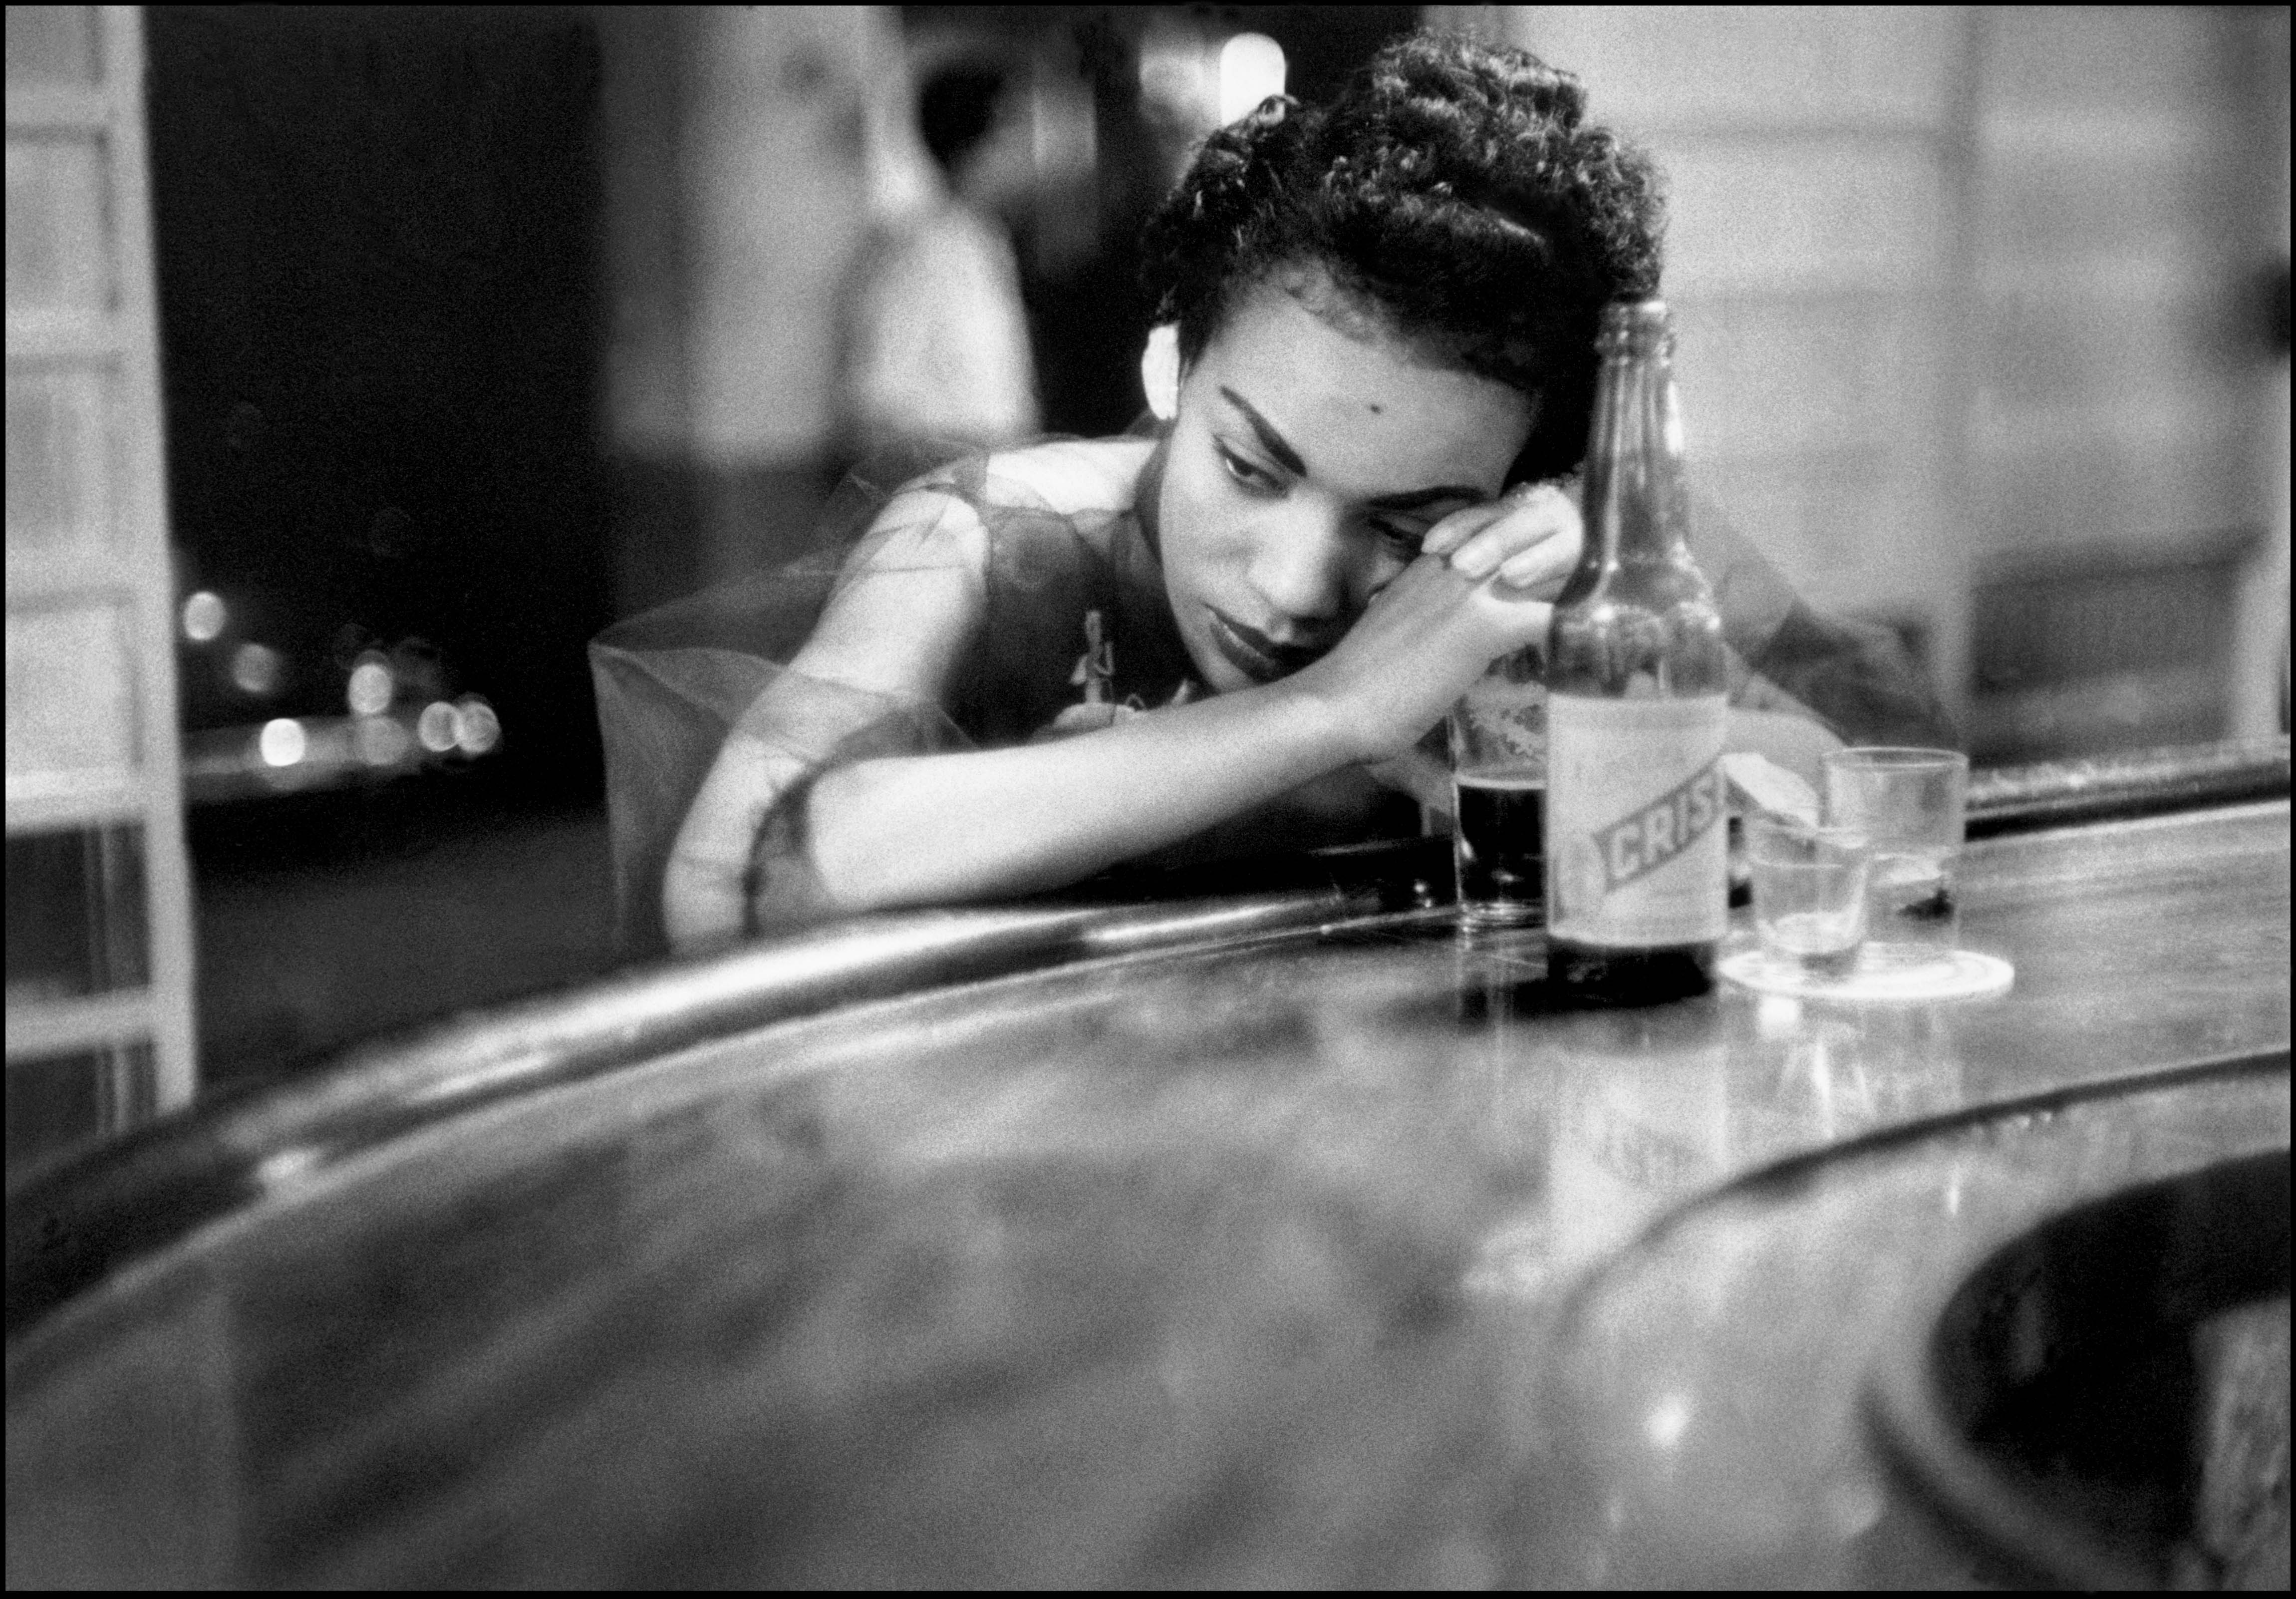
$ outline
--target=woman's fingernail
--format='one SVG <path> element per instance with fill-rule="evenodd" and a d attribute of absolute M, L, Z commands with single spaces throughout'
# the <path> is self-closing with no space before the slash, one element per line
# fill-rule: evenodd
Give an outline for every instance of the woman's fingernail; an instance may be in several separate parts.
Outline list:
<path fill-rule="evenodd" d="M 1456 571 L 1472 579 L 1479 580 L 1488 576 L 1495 569 L 1496 562 L 1486 553 L 1464 551 L 1452 558 L 1451 563 Z"/>

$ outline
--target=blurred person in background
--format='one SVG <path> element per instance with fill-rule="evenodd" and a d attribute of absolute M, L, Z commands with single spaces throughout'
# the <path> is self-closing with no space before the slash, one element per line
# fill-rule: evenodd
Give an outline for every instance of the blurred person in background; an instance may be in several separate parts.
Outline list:
<path fill-rule="evenodd" d="M 1584 543 L 1573 480 L 1587 447 L 1602 307 L 1657 291 L 1661 208 L 1651 163 L 1587 118 L 1583 86 L 1523 52 L 1426 33 L 1388 45 L 1332 105 L 1310 110 L 1278 96 L 1210 137 L 1146 232 L 1144 276 L 1158 316 L 1141 368 L 1154 423 L 1136 436 L 966 455 L 922 476 L 857 473 L 832 508 L 821 557 L 767 586 L 709 594 L 611 630 L 592 650 L 607 739 L 624 936 L 689 947 L 868 908 L 1008 897 L 1075 882 L 1111 866 L 1415 834 L 1421 802 L 1447 804 L 1447 775 L 1421 742 L 1491 659 L 1540 638 Z M 1938 742 L 1935 703 L 1891 640 L 1814 616 L 1750 546 L 1708 522 L 1699 557 L 1719 593 L 1733 655 L 1731 745 L 1808 769 L 1835 742 Z"/>
<path fill-rule="evenodd" d="M 964 62 L 933 70 L 915 97 L 915 132 L 887 142 L 888 160 L 913 159 L 918 134 L 935 169 L 915 173 L 909 193 L 880 205 L 881 217 L 863 254 L 849 311 L 846 388 L 855 439 L 865 455 L 946 441 L 983 446 L 1013 442 L 1037 431 L 1039 418 L 1028 332 L 1011 235 L 996 215 L 1014 168 L 1025 171 L 1027 138 L 1002 69 L 985 62 Z"/>

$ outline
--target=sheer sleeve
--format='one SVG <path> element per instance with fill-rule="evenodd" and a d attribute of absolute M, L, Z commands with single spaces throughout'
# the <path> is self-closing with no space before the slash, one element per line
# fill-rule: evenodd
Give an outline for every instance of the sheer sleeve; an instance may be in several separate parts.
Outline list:
<path fill-rule="evenodd" d="M 1185 654 L 1170 626 L 1159 572 L 1130 516 L 1130 479 L 1084 441 L 1054 440 L 1001 455 L 931 447 L 877 457 L 847 479 L 823 515 L 814 553 L 779 571 L 674 603 L 608 629 L 589 650 L 603 737 L 619 941 L 633 953 L 661 947 L 663 876 L 673 862 L 719 882 L 743 878 L 750 927 L 797 925 L 824 913 L 808 869 L 808 804 L 822 774 L 854 760 L 1004 746 L 1049 729 L 1079 697 L 1125 705 L 1168 703 L 1185 672 Z M 738 857 L 701 858 L 693 837 L 731 829 L 680 830 L 721 752 L 744 767 L 744 792 L 770 800 Z"/>
<path fill-rule="evenodd" d="M 928 464 L 913 455 L 855 472 L 838 490 L 821 519 L 814 552 L 779 570 L 712 588 L 616 624 L 592 642 L 589 655 L 605 754 L 607 808 L 613 857 L 618 943 L 628 954 L 655 953 L 667 943 L 660 898 L 669 855 L 688 811 L 730 734 L 750 738 L 778 790 L 750 858 L 723 863 L 729 873 L 769 875 L 771 890 L 784 899 L 803 899 L 803 883 L 788 866 L 802 854 L 802 809 L 812 779 L 835 764 L 870 756 L 968 748 L 972 742 L 938 703 L 794 667 L 833 598 L 898 536 L 884 515 L 913 468 Z M 930 549 L 930 537 L 917 537 L 911 550 Z"/>
<path fill-rule="evenodd" d="M 1822 614 L 1800 598 L 1767 559 L 1703 498 L 1693 501 L 1693 554 L 1715 588 L 1731 656 L 1731 701 L 1743 709 L 1784 709 L 1807 716 L 1851 743 L 1956 747 L 1958 736 L 1924 675 L 1900 641 L 1882 626 Z"/>

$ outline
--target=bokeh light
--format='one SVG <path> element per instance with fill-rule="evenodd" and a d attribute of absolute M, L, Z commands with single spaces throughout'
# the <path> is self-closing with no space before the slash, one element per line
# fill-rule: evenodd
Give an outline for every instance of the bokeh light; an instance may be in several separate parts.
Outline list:
<path fill-rule="evenodd" d="M 1286 81 L 1286 64 L 1283 50 L 1275 39 L 1258 33 L 1243 33 L 1228 39 L 1220 51 L 1218 68 L 1218 120 L 1224 126 L 1250 113 L 1267 96 L 1283 94 Z"/>
<path fill-rule="evenodd" d="M 211 642 L 222 633 L 228 621 L 227 608 L 220 596 L 211 592 L 202 590 L 193 594 L 185 600 L 182 612 L 182 626 L 186 637 L 196 643 Z"/>
<path fill-rule="evenodd" d="M 1645 1419 L 1644 1431 L 1652 1444 L 1662 1450 L 1671 1450 L 1678 1446 L 1693 1418 L 1689 1397 L 1679 1394 L 1668 1394 L 1660 1397 Z"/>
<path fill-rule="evenodd" d="M 274 768 L 291 767 L 304 759 L 308 745 L 307 732 L 301 723 L 292 718 L 275 718 L 263 725 L 258 740 L 258 751 L 264 762 Z"/>
<path fill-rule="evenodd" d="M 496 712 L 483 698 L 473 695 L 458 700 L 459 725 L 455 744 L 465 755 L 475 757 L 488 753 L 498 744 L 501 735 L 500 723 Z"/>
<path fill-rule="evenodd" d="M 378 652 L 371 652 L 359 658 L 350 671 L 347 693 L 349 708 L 354 714 L 365 717 L 377 716 L 389 709 L 395 693 L 396 681 L 387 660 Z"/>
<path fill-rule="evenodd" d="M 435 701 L 423 709 L 416 721 L 415 736 L 423 748 L 435 753 L 444 753 L 457 747 L 461 733 L 461 714 L 455 706 Z"/>
<path fill-rule="evenodd" d="M 414 740 L 402 723 L 384 714 L 360 717 L 355 723 L 352 733 L 354 749 L 361 760 L 370 767 L 381 767 L 397 764 L 407 757 Z"/>
<path fill-rule="evenodd" d="M 1171 132 L 1197 136 L 1212 127 L 1219 102 L 1218 71 L 1199 31 L 1166 16 L 1150 26 L 1139 42 L 1139 78 L 1142 110 L 1152 124 Z"/>
<path fill-rule="evenodd" d="M 260 644 L 248 643 L 233 654 L 230 668 L 232 680 L 242 692 L 254 696 L 269 696 L 278 692 L 283 676 L 284 660 L 278 652 Z"/>

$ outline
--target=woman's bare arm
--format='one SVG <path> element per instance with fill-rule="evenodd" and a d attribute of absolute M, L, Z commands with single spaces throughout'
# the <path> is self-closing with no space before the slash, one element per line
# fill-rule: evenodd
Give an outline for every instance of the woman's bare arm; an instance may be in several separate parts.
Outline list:
<path fill-rule="evenodd" d="M 689 808 L 667 861 L 662 890 L 664 926 L 673 946 L 688 947 L 738 935 L 746 925 L 750 857 L 761 827 L 794 785 L 804 783 L 849 738 L 904 704 L 937 704 L 951 672 L 981 622 L 988 538 L 978 515 L 959 497 L 931 491 L 914 491 L 889 503 L 806 646 L 735 722 Z"/>
<path fill-rule="evenodd" d="M 1378 596 L 1330 653 L 1283 681 L 1145 715 L 1065 742 L 981 753 L 858 763 L 829 774 L 816 785 L 808 818 L 809 860 L 826 902 L 843 911 L 1020 892 L 1058 885 L 1177 840 L 1340 767 L 1400 755 L 1497 655 L 1546 635 L 1552 605 L 1463 576 L 1439 555 L 1419 558 Z"/>
<path fill-rule="evenodd" d="M 800 900 L 821 914 L 1007 895 L 1054 887 L 1185 838 L 1344 766 L 1402 752 L 1496 655 L 1545 634 L 1552 607 L 1465 579 L 1439 557 L 1424 557 L 1392 583 L 1329 655 L 1278 683 L 1144 715 L 1064 741 L 998 750 L 870 759 L 834 767 L 812 780 L 805 804 L 800 858 L 783 864 L 807 875 Z M 736 730 L 689 814 L 665 888 L 665 922 L 681 945 L 738 932 L 743 925 L 743 869 L 758 830 L 791 783 L 811 777 L 801 761 L 776 752 L 770 690 L 753 729 Z M 857 584 L 797 663 L 820 669 L 848 640 L 867 658 L 849 663 L 877 690 L 923 690 L 937 661 L 944 670 L 969 624 L 963 588 L 949 586 L 916 615 L 924 591 Z M 907 678 L 891 670 L 884 641 L 901 627 L 933 644 L 906 649 Z"/>
<path fill-rule="evenodd" d="M 1068 740 L 990 751 L 867 761 L 833 770 L 815 785 L 807 816 L 809 863 L 824 897 L 838 909 L 855 910 L 1022 893 L 1070 883 L 1116 863 L 1178 841 L 1357 758 L 1340 708 L 1296 678 L 1141 716 Z"/>
<path fill-rule="evenodd" d="M 941 703 L 950 674 L 982 621 L 986 541 L 977 519 L 957 503 L 908 512 L 933 537 L 886 539 L 868 553 L 791 667 L 789 683 L 768 689 L 728 738 L 680 831 L 664 883 L 664 923 L 677 944 L 735 934 L 745 925 L 750 857 L 766 823 L 801 813 L 802 824 L 777 840 L 770 865 L 796 879 L 765 885 L 768 902 L 816 914 L 1013 894 L 1058 886 L 1187 838 L 1343 767 L 1402 757 L 1494 658 L 1545 636 L 1553 611 L 1546 599 L 1577 558 L 1577 516 L 1517 497 L 1456 513 L 1452 531 L 1486 535 L 1464 560 L 1440 539 L 1386 586 L 1330 653 L 1283 681 L 1139 716 L 1064 741 L 991 751 L 836 760 L 840 734 L 865 731 L 873 705 Z M 801 807 L 780 808 L 798 783 L 808 784 Z M 841 709 L 837 696 L 850 691 L 860 703 Z"/>

